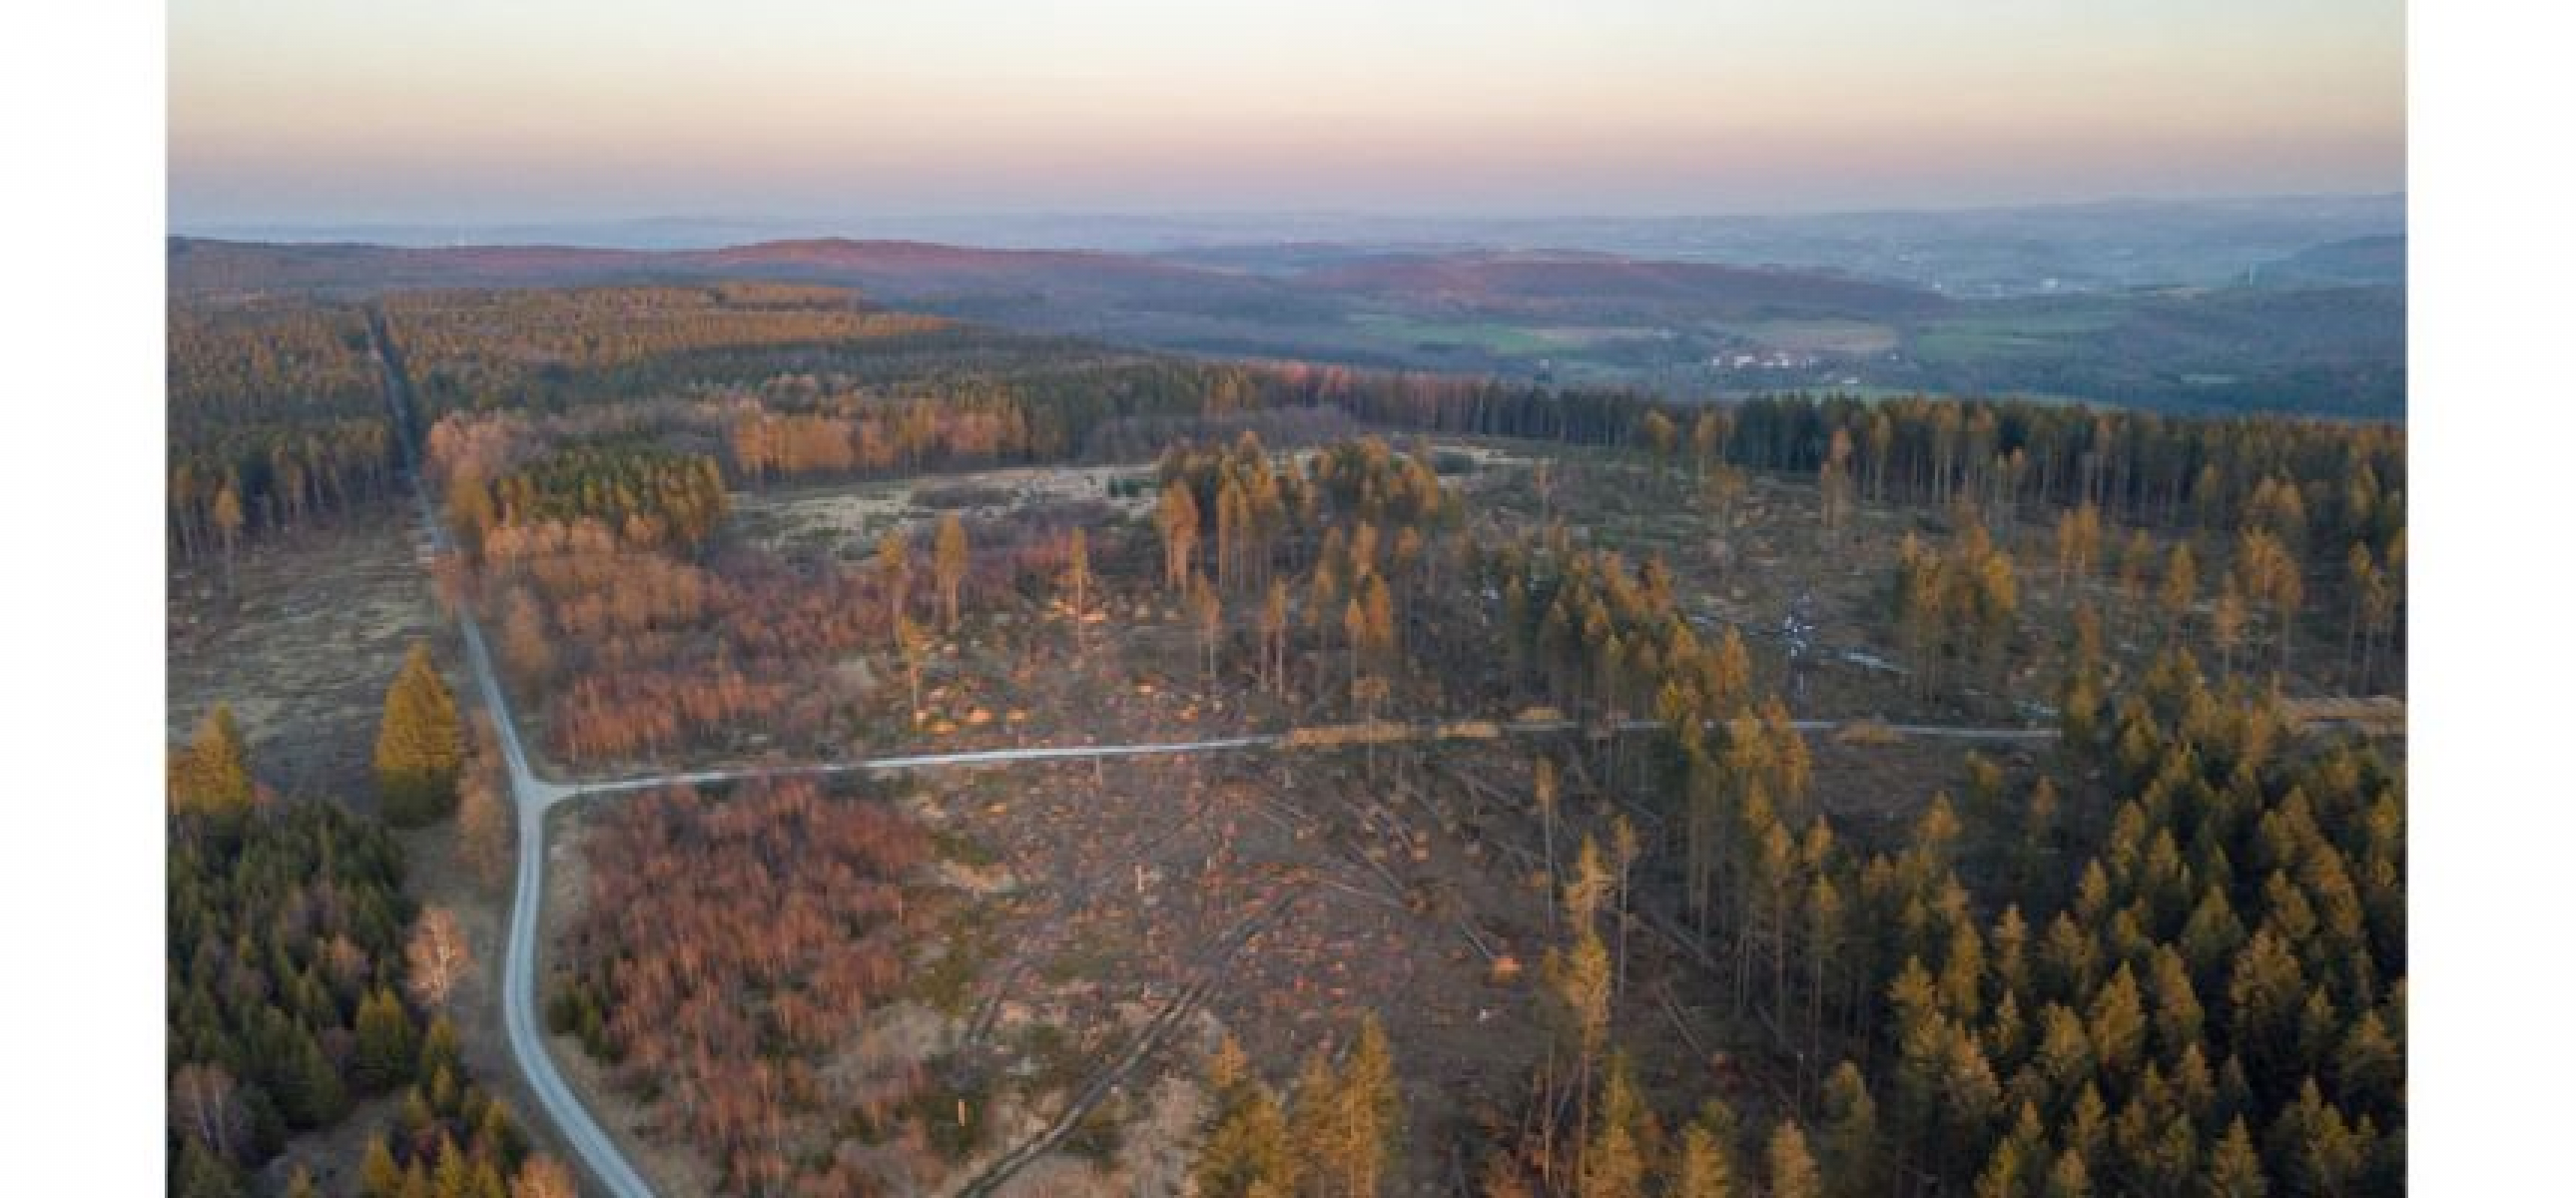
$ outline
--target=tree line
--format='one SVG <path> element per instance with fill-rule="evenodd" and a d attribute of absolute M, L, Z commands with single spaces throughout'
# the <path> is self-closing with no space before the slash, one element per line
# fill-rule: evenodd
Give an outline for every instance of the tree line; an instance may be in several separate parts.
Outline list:
<path fill-rule="evenodd" d="M 395 462 L 391 432 L 364 321 L 355 310 L 303 301 L 265 299 L 243 303 L 174 302 L 167 317 L 167 536 L 170 547 L 182 560 L 235 551 L 241 544 L 373 501 L 388 491 Z"/>
<path fill-rule="evenodd" d="M 772 354 L 797 347 L 936 340 L 952 323 L 940 318 L 874 310 L 846 289 L 789 284 L 718 283 L 714 284 L 388 292 L 380 301 L 391 335 L 403 348 L 425 421 L 454 410 L 554 411 L 578 403 L 674 390 L 701 377 L 693 359 L 730 353 Z"/>

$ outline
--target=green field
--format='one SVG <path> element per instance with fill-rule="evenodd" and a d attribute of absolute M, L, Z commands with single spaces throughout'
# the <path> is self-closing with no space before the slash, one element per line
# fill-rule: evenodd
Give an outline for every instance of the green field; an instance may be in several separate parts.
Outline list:
<path fill-rule="evenodd" d="M 1935 319 L 1914 332 L 1909 342 L 1912 352 L 1928 362 L 1962 362 L 2001 356 L 2020 356 L 2062 349 L 2077 338 L 2110 330 L 2118 321 L 2117 313 L 2096 309 L 2080 309 L 2067 311 L 1991 313 Z"/>
<path fill-rule="evenodd" d="M 1877 322 L 1843 318 L 1818 318 L 1761 320 L 1723 326 L 1728 332 L 1774 349 L 1796 352 L 1856 354 L 1883 353 L 1896 348 L 1900 340 L 1897 328 Z"/>
<path fill-rule="evenodd" d="M 1457 346 L 1499 355 L 1544 355 L 1579 347 L 1583 340 L 1567 338 L 1557 331 L 1537 329 L 1500 321 L 1436 321 L 1383 313 L 1353 313 L 1349 323 L 1368 336 L 1406 350 L 1429 346 Z"/>

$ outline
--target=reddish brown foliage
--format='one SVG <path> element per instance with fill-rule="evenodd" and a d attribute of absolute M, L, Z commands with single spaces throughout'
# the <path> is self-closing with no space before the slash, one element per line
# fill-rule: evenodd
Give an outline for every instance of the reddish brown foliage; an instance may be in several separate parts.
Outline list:
<path fill-rule="evenodd" d="M 878 1096 L 832 1093 L 808 1062 L 847 1035 L 870 1003 L 901 981 L 901 878 L 924 858 L 927 840 L 918 828 L 883 802 L 825 798 L 812 782 L 753 785 L 723 801 L 681 788 L 640 798 L 609 815 L 590 845 L 590 897 L 569 946 L 578 989 L 605 1008 L 604 1033 L 625 1081 L 659 1096 L 670 1127 L 723 1163 L 732 1189 L 767 1190 L 789 1180 L 793 1142 L 804 1114 Z"/>

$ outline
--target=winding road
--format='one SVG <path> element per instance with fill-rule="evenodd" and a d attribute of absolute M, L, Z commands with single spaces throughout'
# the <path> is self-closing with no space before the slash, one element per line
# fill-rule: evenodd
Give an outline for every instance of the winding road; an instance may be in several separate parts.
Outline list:
<path fill-rule="evenodd" d="M 507 1045 L 533 1095 L 565 1146 L 597 1188 L 617 1198 L 651 1198 L 653 1190 L 564 1080 L 547 1050 L 534 999 L 535 949 L 544 885 L 546 809 L 567 796 L 567 790 L 538 776 L 530 766 L 478 622 L 461 602 L 455 614 L 477 690 L 503 748 L 510 790 L 517 813 L 517 863 L 503 962 L 502 1005 Z M 437 515 L 411 442 L 410 393 L 406 376 L 377 315 L 370 314 L 370 327 L 383 370 L 406 467 L 411 469 L 420 517 L 433 551 L 447 553 L 453 544 Z"/>

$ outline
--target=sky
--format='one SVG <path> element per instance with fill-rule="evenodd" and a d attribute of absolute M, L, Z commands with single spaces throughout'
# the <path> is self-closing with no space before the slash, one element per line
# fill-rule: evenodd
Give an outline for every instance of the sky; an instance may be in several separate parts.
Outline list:
<path fill-rule="evenodd" d="M 618 220 L 678 216 L 836 219 L 870 214 L 1333 211 L 1441 215 L 1678 215 L 1964 206 L 2069 200 L 2403 191 L 2405 171 L 2404 11 L 2398 0 L 1182 0 L 173 0 L 170 10 L 168 187 L 173 228 L 308 223 Z"/>

